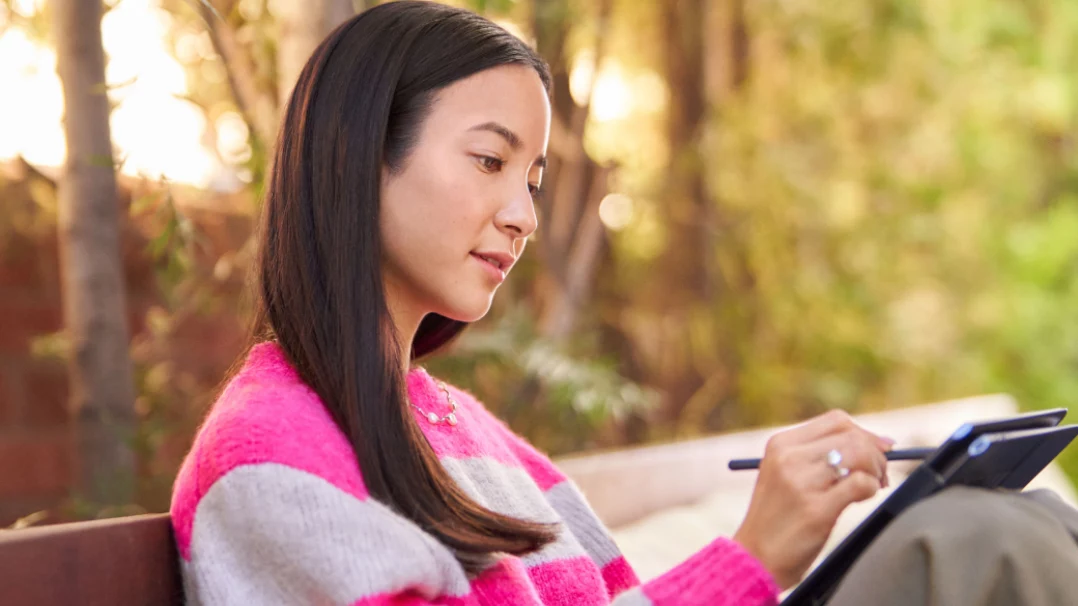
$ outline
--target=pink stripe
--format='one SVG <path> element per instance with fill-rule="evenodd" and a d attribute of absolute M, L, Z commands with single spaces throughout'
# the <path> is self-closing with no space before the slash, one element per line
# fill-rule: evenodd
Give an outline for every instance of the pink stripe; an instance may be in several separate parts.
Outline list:
<path fill-rule="evenodd" d="M 456 428 L 466 430 L 455 434 L 441 425 L 425 432 L 439 457 L 465 458 L 475 456 L 486 456 L 507 464 L 523 467 L 544 491 L 565 480 L 566 476 L 552 464 L 548 458 L 529 443 L 512 431 L 503 421 L 492 414 L 470 394 L 454 387 L 449 389 L 464 411 L 461 424 Z M 417 394 L 416 387 L 421 387 L 423 378 L 413 373 L 409 378 L 409 393 Z"/>
<path fill-rule="evenodd" d="M 609 598 L 600 589 L 602 581 L 596 568 L 589 558 L 583 557 L 542 564 L 525 570 L 519 558 L 504 558 L 499 564 L 483 573 L 472 582 L 472 594 L 459 597 L 441 597 L 433 602 L 427 601 L 413 592 L 402 594 L 369 596 L 354 602 L 351 606 L 416 606 L 432 604 L 448 606 L 463 606 L 477 604 L 501 604 L 545 606 L 602 606 L 609 603 Z"/>
<path fill-rule="evenodd" d="M 619 594 L 640 584 L 638 577 L 626 559 L 622 556 L 619 556 L 608 563 L 602 568 L 601 573 L 606 585 L 610 598 L 612 599 Z"/>
<path fill-rule="evenodd" d="M 480 574 L 471 584 L 473 594 L 477 603 L 486 604 L 529 604 L 540 605 L 544 604 L 529 578 L 528 573 L 520 559 L 515 557 L 504 557 L 496 565 Z"/>
<path fill-rule="evenodd" d="M 520 463 L 528 473 L 537 483 L 541 490 L 545 491 L 565 481 L 567 477 L 543 454 L 533 446 L 503 425 L 503 434 Z"/>
<path fill-rule="evenodd" d="M 397 594 L 381 594 L 365 597 L 353 602 L 350 606 L 430 606 L 434 605 L 441 606 L 471 606 L 477 604 L 473 594 L 457 597 L 450 597 L 444 596 L 431 601 L 413 592 L 408 592 Z"/>
<path fill-rule="evenodd" d="M 197 494 L 196 485 L 196 469 L 195 458 L 192 451 L 185 459 L 181 466 L 174 484 L 170 507 L 170 517 L 178 549 L 182 558 L 190 562 L 190 546 L 194 514 L 201 495 Z"/>
<path fill-rule="evenodd" d="M 518 558 L 508 557 L 499 561 L 496 565 L 482 573 L 471 582 L 471 593 L 464 596 L 441 596 L 433 601 L 426 600 L 412 591 L 393 595 L 385 594 L 365 597 L 352 603 L 352 606 L 471 606 L 479 604 L 501 604 L 517 606 L 551 606 L 552 602 L 544 602 L 528 577 L 528 572 Z M 584 605 L 592 602 L 572 602 Z"/>
<path fill-rule="evenodd" d="M 498 435 L 490 430 L 490 413 L 467 392 L 450 387 L 450 392 L 459 405 L 457 413 L 459 424 L 454 427 L 443 423 L 431 424 L 426 418 L 426 413 L 434 413 L 440 416 L 447 414 L 451 409 L 445 394 L 425 370 L 415 369 L 407 375 L 407 384 L 409 397 L 414 405 L 413 410 L 416 420 L 438 458 L 468 459 L 483 456 L 508 464 L 519 467 L 510 449 L 491 437 Z"/>
<path fill-rule="evenodd" d="M 775 604 L 780 590 L 767 570 L 737 543 L 724 537 L 720 537 L 676 567 L 644 585 L 643 590 L 655 606 L 683 606 L 687 604 L 715 606 L 762 606 Z"/>
<path fill-rule="evenodd" d="M 438 457 L 460 459 L 484 457 L 515 467 L 523 467 L 544 491 L 565 480 L 565 476 L 541 453 L 509 429 L 507 425 L 492 414 L 468 392 L 449 386 L 450 392 L 458 403 L 460 423 L 456 427 L 443 424 L 431 425 L 420 410 L 413 410 L 424 433 Z M 408 374 L 408 390 L 413 402 L 423 411 L 445 414 L 449 409 L 445 394 L 430 375 L 422 370 L 414 370 Z"/>
<path fill-rule="evenodd" d="M 548 606 L 579 606 L 604 605 L 609 603 L 609 597 L 604 589 L 604 582 L 597 567 L 591 559 L 585 556 L 574 558 L 557 560 L 530 567 L 528 572 L 542 599 L 542 603 Z"/>
<path fill-rule="evenodd" d="M 300 381 L 284 358 L 283 352 L 274 344 L 264 343 L 252 349 L 245 367 L 226 388 L 203 425 L 175 483 L 171 511 L 180 553 L 185 558 L 189 558 L 190 535 L 198 502 L 218 479 L 239 466 L 264 463 L 280 463 L 318 476 L 361 500 L 369 496 L 357 468 L 353 451 L 347 439 L 338 429 L 316 395 Z"/>

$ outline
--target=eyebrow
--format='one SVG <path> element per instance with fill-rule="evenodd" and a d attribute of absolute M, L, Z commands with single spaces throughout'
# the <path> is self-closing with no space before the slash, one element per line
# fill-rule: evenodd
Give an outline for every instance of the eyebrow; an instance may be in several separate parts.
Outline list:
<path fill-rule="evenodd" d="M 470 131 L 490 131 L 503 137 L 513 150 L 518 151 L 523 147 L 523 143 L 520 137 L 507 127 L 499 123 L 491 121 L 476 125 L 468 129 Z M 547 160 L 545 156 L 541 155 L 536 158 L 536 162 L 541 169 L 545 169 L 547 165 Z"/>

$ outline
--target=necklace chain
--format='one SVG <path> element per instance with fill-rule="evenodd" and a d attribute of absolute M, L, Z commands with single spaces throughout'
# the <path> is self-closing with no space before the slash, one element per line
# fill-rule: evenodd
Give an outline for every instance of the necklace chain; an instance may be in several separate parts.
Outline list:
<path fill-rule="evenodd" d="M 435 380 L 436 384 L 445 395 L 447 401 L 450 407 L 450 412 L 443 416 L 430 412 L 425 411 L 409 399 L 410 404 L 426 417 L 429 423 L 434 425 L 441 424 L 447 424 L 451 426 L 457 425 L 458 419 L 456 412 L 458 408 L 458 404 L 450 392 L 445 382 L 440 380 Z M 425 369 L 420 369 L 425 373 Z"/>

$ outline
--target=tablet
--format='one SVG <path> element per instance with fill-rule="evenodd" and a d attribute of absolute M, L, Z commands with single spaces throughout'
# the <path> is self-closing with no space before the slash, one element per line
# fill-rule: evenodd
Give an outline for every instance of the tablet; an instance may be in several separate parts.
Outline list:
<path fill-rule="evenodd" d="M 1066 414 L 1067 409 L 1052 409 L 1000 419 L 963 424 L 928 458 L 918 467 L 794 589 L 783 602 L 782 606 L 813 606 L 826 604 L 845 574 L 860 554 L 897 515 L 914 503 L 950 485 L 964 485 L 991 488 L 1022 489 L 1078 435 L 1078 425 L 1056 427 Z"/>

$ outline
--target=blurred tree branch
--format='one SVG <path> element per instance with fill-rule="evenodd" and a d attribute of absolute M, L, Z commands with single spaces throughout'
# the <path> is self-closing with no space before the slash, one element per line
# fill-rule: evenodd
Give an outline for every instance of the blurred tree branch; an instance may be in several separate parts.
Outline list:
<path fill-rule="evenodd" d="M 320 42 L 339 24 L 354 14 L 355 8 L 351 0 L 307 0 L 299 1 L 278 2 L 276 16 L 278 32 L 277 65 L 277 99 L 280 106 L 285 106 L 302 69 Z"/>
<path fill-rule="evenodd" d="M 230 0 L 224 6 L 228 11 L 218 12 L 209 0 L 190 0 L 197 4 L 197 10 L 208 31 L 215 50 L 224 65 L 234 101 L 250 127 L 252 135 L 265 150 L 271 148 L 276 138 L 278 107 L 275 91 L 262 86 L 256 76 L 257 66 L 247 47 L 239 41 L 235 27 L 228 20 L 233 13 L 235 2 Z"/>

